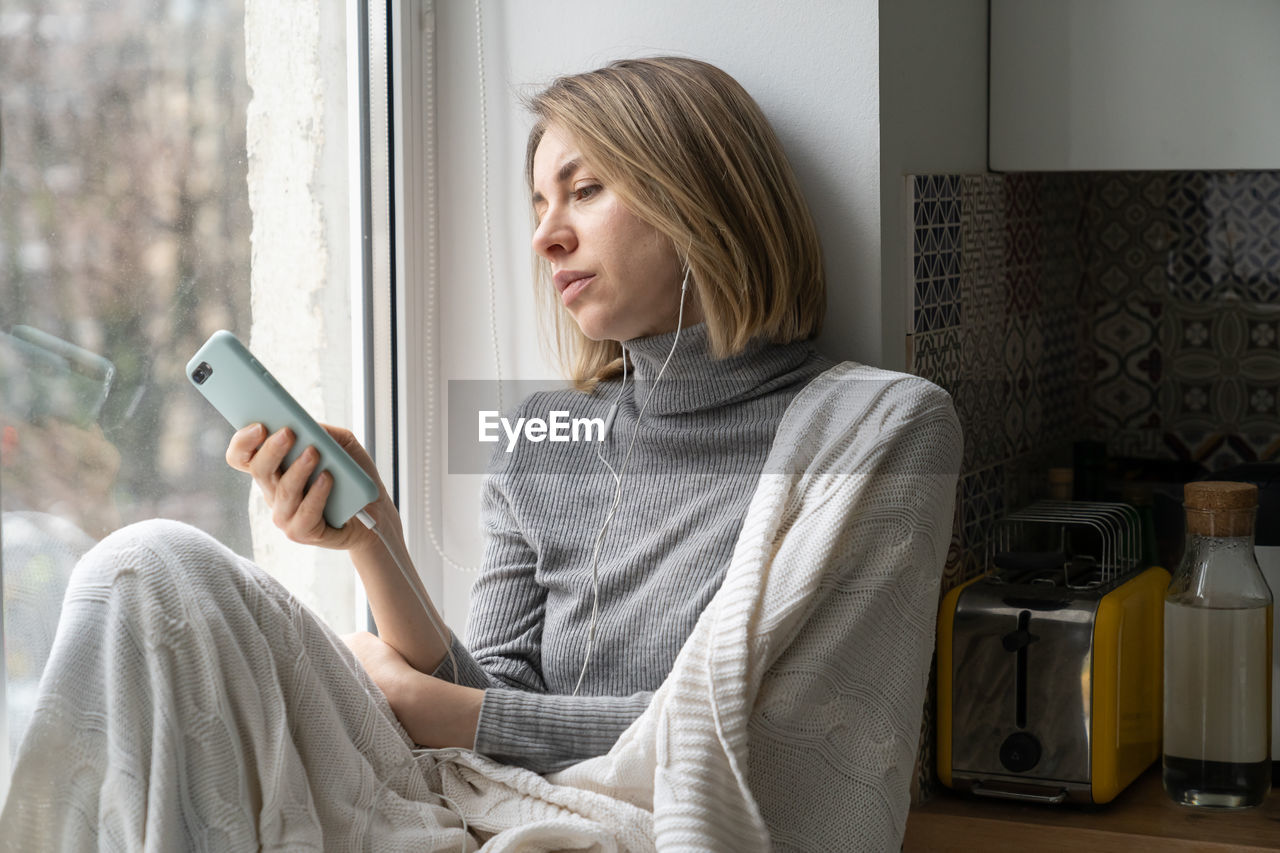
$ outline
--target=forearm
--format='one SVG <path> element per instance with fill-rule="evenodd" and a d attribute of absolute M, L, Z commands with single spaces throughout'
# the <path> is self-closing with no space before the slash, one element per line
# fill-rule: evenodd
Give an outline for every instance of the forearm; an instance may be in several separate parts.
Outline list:
<path fill-rule="evenodd" d="M 622 697 L 541 694 L 509 689 L 490 689 L 484 692 L 474 742 L 475 751 L 500 761 L 525 767 L 540 773 L 550 773 L 582 760 L 608 752 L 619 736 L 649 706 L 653 693 L 644 692 Z"/>
<path fill-rule="evenodd" d="M 414 669 L 402 655 L 388 643 L 368 632 L 356 632 L 342 638 L 369 676 L 382 692 L 395 715 L 415 742 L 432 748 L 453 747 L 472 748 L 484 692 L 480 689 L 452 683 Z"/>
<path fill-rule="evenodd" d="M 415 743 L 434 748 L 456 747 L 471 749 L 474 744 L 484 693 L 480 689 L 453 684 L 415 671 L 403 673 L 399 685 L 385 691 L 394 712 Z"/>
<path fill-rule="evenodd" d="M 388 540 L 389 546 L 397 549 L 417 587 L 417 593 L 398 567 L 394 558 L 375 535 L 349 552 L 364 587 L 380 638 L 398 652 L 419 672 L 430 673 L 436 670 L 446 658 L 451 634 L 420 581 L 407 554 L 398 517 L 393 508 L 388 510 L 376 507 L 373 516 Z M 425 602 L 431 613 L 425 615 L 421 601 Z M 359 524 L 354 518 L 349 524 Z"/>
<path fill-rule="evenodd" d="M 459 684 L 453 684 L 448 660 L 431 676 L 404 668 L 384 690 L 395 713 L 416 743 L 434 747 L 458 746 L 472 748 L 492 758 L 547 774 L 608 751 L 623 731 L 649 706 L 653 693 L 642 692 L 627 696 L 566 696 L 510 688 L 481 668 L 463 645 L 455 640 L 453 650 L 460 671 Z"/>

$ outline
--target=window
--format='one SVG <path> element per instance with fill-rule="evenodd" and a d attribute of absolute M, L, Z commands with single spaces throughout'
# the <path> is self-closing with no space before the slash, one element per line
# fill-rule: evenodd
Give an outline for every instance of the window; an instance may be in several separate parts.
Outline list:
<path fill-rule="evenodd" d="M 125 0 L 99 5 L 70 0 L 9 0 L 0 12 L 0 506 L 0 589 L 3 593 L 0 715 L 0 798 L 56 623 L 63 588 L 74 561 L 98 539 L 125 523 L 158 516 L 187 520 L 274 573 L 340 631 L 362 625 L 356 580 L 344 555 L 295 547 L 272 527 L 248 479 L 227 467 L 222 458 L 231 429 L 189 385 L 183 371 L 189 357 L 216 328 L 234 330 L 316 418 L 364 431 L 367 350 L 363 211 L 361 122 L 350 118 L 362 100 L 352 78 L 363 4 L 251 0 Z M 366 44 L 387 40 L 376 28 Z"/>

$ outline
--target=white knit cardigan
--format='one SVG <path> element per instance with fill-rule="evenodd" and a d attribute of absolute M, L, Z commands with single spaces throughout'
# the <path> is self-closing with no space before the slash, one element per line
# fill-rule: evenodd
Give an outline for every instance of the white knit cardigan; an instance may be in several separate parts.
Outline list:
<path fill-rule="evenodd" d="M 568 850 L 637 851 L 898 850 L 903 836 L 933 638 L 939 581 L 950 533 L 962 438 L 948 395 L 918 378 L 846 362 L 819 376 L 792 400 L 748 510 L 725 581 L 702 615 L 650 706 L 609 752 L 546 778 L 463 750 L 416 750 L 345 646 L 256 568 L 243 562 L 230 584 L 225 564 L 239 559 L 173 524 L 113 534 L 76 571 L 34 722 L 17 761 L 11 794 L 0 821 L 2 849 L 239 850 Z"/>

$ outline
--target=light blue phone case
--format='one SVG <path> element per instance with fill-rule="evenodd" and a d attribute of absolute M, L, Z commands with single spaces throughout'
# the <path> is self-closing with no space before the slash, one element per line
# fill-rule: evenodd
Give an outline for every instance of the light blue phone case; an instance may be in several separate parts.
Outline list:
<path fill-rule="evenodd" d="M 333 474 L 333 486 L 324 510 L 325 522 L 334 527 L 341 527 L 356 513 L 378 497 L 378 488 L 369 476 L 272 376 L 231 332 L 221 329 L 212 335 L 187 364 L 186 373 L 189 380 L 237 430 L 253 423 L 263 423 L 270 434 L 284 427 L 291 429 L 297 438 L 284 463 L 287 468 L 308 446 L 316 446 L 321 458 L 311 481 L 324 469 Z"/>

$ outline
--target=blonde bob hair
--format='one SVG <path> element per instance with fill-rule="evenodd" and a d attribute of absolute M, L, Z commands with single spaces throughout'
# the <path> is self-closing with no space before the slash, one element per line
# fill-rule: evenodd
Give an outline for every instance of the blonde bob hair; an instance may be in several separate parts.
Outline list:
<path fill-rule="evenodd" d="M 741 352 L 754 337 L 780 343 L 814 338 L 820 330 L 825 311 L 825 276 L 816 228 L 779 141 L 755 101 L 731 76 L 707 62 L 677 57 L 624 59 L 597 70 L 560 78 L 528 101 L 536 122 L 528 137 L 525 178 L 533 192 L 533 157 L 548 125 L 569 133 L 598 177 L 609 185 L 632 213 L 668 238 L 687 265 L 693 289 L 707 325 L 713 356 L 720 358 Z M 549 285 L 549 263 L 535 257 L 540 310 L 553 316 L 554 348 L 568 377 L 583 391 L 621 371 L 621 348 L 617 341 L 593 341 L 582 334 Z"/>

